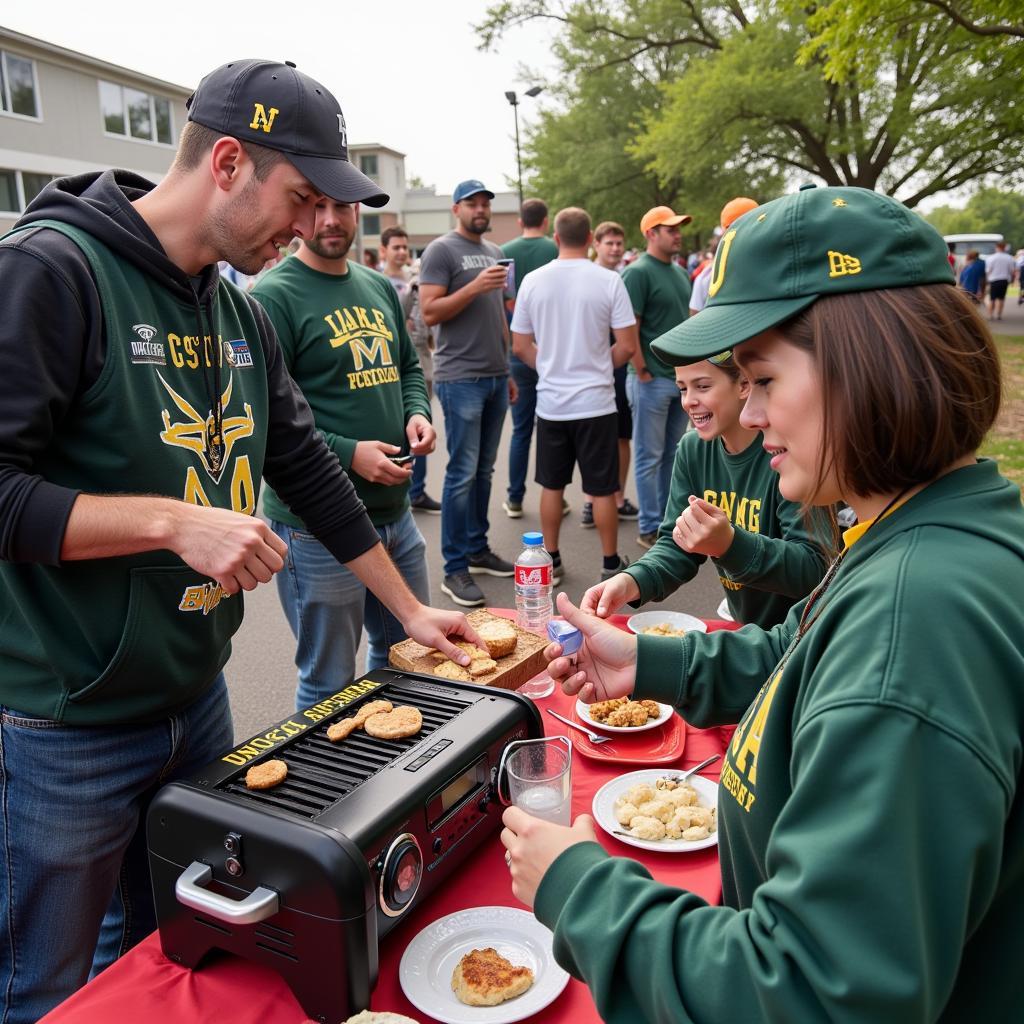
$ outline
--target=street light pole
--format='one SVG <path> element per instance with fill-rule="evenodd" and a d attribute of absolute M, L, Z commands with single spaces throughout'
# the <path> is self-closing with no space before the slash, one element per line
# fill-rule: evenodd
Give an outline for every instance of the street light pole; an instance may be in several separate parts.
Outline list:
<path fill-rule="evenodd" d="M 523 203 L 523 187 L 521 165 L 521 155 L 518 116 L 518 109 L 519 101 L 515 91 L 505 91 L 505 97 L 514 110 L 515 135 L 519 205 L 521 211 Z M 534 86 L 525 91 L 525 95 L 534 98 L 542 91 L 542 86 Z"/>

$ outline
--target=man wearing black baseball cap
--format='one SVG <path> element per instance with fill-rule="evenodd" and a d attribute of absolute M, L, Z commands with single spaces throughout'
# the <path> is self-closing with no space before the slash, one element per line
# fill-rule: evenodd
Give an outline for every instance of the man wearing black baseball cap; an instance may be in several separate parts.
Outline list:
<path fill-rule="evenodd" d="M 222 670 L 243 614 L 241 592 L 267 582 L 284 566 L 288 549 L 255 514 L 261 477 L 273 485 L 331 553 L 374 591 L 413 637 L 467 663 L 448 635 L 479 640 L 462 615 L 420 605 L 393 566 L 337 458 L 314 429 L 311 412 L 286 371 L 274 332 L 260 306 L 217 274 L 218 259 L 252 274 L 294 236 L 309 237 L 321 197 L 380 205 L 388 198 L 347 160 L 344 118 L 330 91 L 287 64 L 239 60 L 210 73 L 195 92 L 174 165 L 159 186 L 126 171 L 110 171 L 57 180 L 44 189 L 0 246 L 5 313 L 0 325 L 0 569 L 0 805 L 0 935 L 0 1017 L 9 1024 L 35 1021 L 155 927 L 142 830 L 149 796 L 158 784 L 195 771 L 230 746 L 233 731 Z"/>

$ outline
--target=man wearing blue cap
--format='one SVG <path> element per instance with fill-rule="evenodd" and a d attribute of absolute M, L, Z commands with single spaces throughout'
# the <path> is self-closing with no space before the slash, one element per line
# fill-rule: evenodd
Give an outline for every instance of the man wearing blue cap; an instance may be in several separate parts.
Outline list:
<path fill-rule="evenodd" d="M 434 363 L 435 389 L 443 409 L 448 457 L 442 500 L 442 550 L 445 576 L 440 588 L 456 603 L 467 608 L 485 604 L 485 597 L 472 575 L 513 576 L 514 566 L 491 551 L 488 542 L 488 510 L 493 472 L 502 426 L 509 402 L 516 399 L 516 387 L 509 375 L 509 337 L 503 302 L 507 267 L 497 264 L 503 255 L 500 248 L 482 237 L 490 225 L 492 192 L 476 179 L 459 182 L 452 195 L 456 229 L 430 243 L 421 258 L 420 295 L 423 320 L 430 326 L 438 325 Z"/>

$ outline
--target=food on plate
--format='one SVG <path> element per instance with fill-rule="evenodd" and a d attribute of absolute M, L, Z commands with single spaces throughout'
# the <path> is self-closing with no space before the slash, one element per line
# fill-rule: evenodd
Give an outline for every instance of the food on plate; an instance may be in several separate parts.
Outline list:
<path fill-rule="evenodd" d="M 589 706 L 588 714 L 593 721 L 615 727 L 637 727 L 645 725 L 650 720 L 657 719 L 660 714 L 660 708 L 657 702 L 651 700 L 635 701 L 623 697 L 597 702 Z"/>
<path fill-rule="evenodd" d="M 647 635 L 671 637 L 679 637 L 683 636 L 687 633 L 687 629 L 674 627 L 669 623 L 662 623 L 646 627 L 640 630 L 641 633 Z"/>
<path fill-rule="evenodd" d="M 471 681 L 471 676 L 469 670 L 451 661 L 446 660 L 437 665 L 432 671 L 432 675 L 447 679 L 465 682 Z"/>
<path fill-rule="evenodd" d="M 389 739 L 398 739 L 407 738 L 417 734 L 421 730 L 423 722 L 422 713 L 416 708 L 409 706 L 397 706 L 393 710 L 374 714 L 365 721 L 364 728 L 367 734 L 376 738 Z"/>
<path fill-rule="evenodd" d="M 357 728 L 362 728 L 366 720 L 373 715 L 382 712 L 388 712 L 393 710 L 393 704 L 387 700 L 380 699 L 371 701 L 359 708 L 354 717 Z"/>
<path fill-rule="evenodd" d="M 518 644 L 518 633 L 513 623 L 503 619 L 492 619 L 475 626 L 476 632 L 485 643 L 491 658 L 495 659 L 511 654 Z"/>
<path fill-rule="evenodd" d="M 532 986 L 534 978 L 533 971 L 526 967 L 516 967 L 493 948 L 475 949 L 463 956 L 456 967 L 450 984 L 458 999 L 464 1003 L 475 1006 L 494 1006 L 520 995 Z"/>
<path fill-rule="evenodd" d="M 717 828 L 716 809 L 703 806 L 699 802 L 697 791 L 693 787 L 670 776 L 657 778 L 654 784 L 640 783 L 626 789 L 614 800 L 613 811 L 616 821 L 627 829 L 630 835 L 638 839 L 651 841 L 672 840 L 700 841 L 708 838 Z"/>
<path fill-rule="evenodd" d="M 288 770 L 286 762 L 279 759 L 272 759 L 248 768 L 245 778 L 246 787 L 252 790 L 264 790 L 272 788 L 285 780 Z"/>
<path fill-rule="evenodd" d="M 356 719 L 349 717 L 341 720 L 330 725 L 327 730 L 327 737 L 330 742 L 338 742 L 346 738 L 360 726 Z"/>

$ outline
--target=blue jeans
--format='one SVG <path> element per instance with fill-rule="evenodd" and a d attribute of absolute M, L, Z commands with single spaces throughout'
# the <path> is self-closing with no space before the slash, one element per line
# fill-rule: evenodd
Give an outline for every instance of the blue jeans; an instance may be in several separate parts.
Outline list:
<path fill-rule="evenodd" d="M 530 450 L 536 415 L 536 391 L 538 380 L 537 372 L 513 355 L 510 360 L 511 374 L 518 388 L 518 398 L 511 406 L 512 432 L 509 449 L 509 475 L 508 498 L 510 502 L 522 503 L 525 496 Z"/>
<path fill-rule="evenodd" d="M 690 421 L 681 407 L 679 391 L 674 380 L 656 377 L 646 383 L 640 382 L 635 372 L 627 376 L 627 394 L 633 418 L 634 473 L 639 503 L 639 533 L 645 534 L 657 531 L 662 522 L 670 490 L 672 471 L 677 446 Z"/>
<path fill-rule="evenodd" d="M 480 554 L 488 549 L 488 510 L 494 466 L 502 428 L 508 406 L 508 376 L 497 376 L 435 382 L 435 391 L 441 403 L 445 421 L 446 444 L 449 460 L 446 469 L 442 501 L 442 551 L 445 575 L 467 570 L 469 556 Z"/>
<path fill-rule="evenodd" d="M 91 973 L 98 973 L 154 929 L 155 923 L 145 836 L 145 812 L 159 785 L 194 773 L 231 747 L 232 727 L 226 687 L 222 673 L 205 693 L 184 710 L 157 723 L 143 726 L 67 726 L 4 707 L 0 711 L 0 1020 L 8 1024 L 34 1022 L 85 983 Z"/>
<path fill-rule="evenodd" d="M 407 638 L 403 626 L 365 585 L 311 534 L 273 520 L 272 529 L 288 546 L 287 564 L 275 577 L 280 601 L 297 643 L 295 662 L 298 669 L 297 708 L 302 709 L 322 701 L 352 682 L 356 674 L 355 660 L 364 624 L 368 639 L 366 671 L 387 666 L 390 646 Z M 408 508 L 396 522 L 376 528 L 385 549 L 418 600 L 429 605 L 429 583 L 424 540 Z"/>
<path fill-rule="evenodd" d="M 420 498 L 425 492 L 425 487 L 427 471 L 427 455 L 416 456 L 413 463 L 412 473 L 408 495 L 411 501 Z"/>

